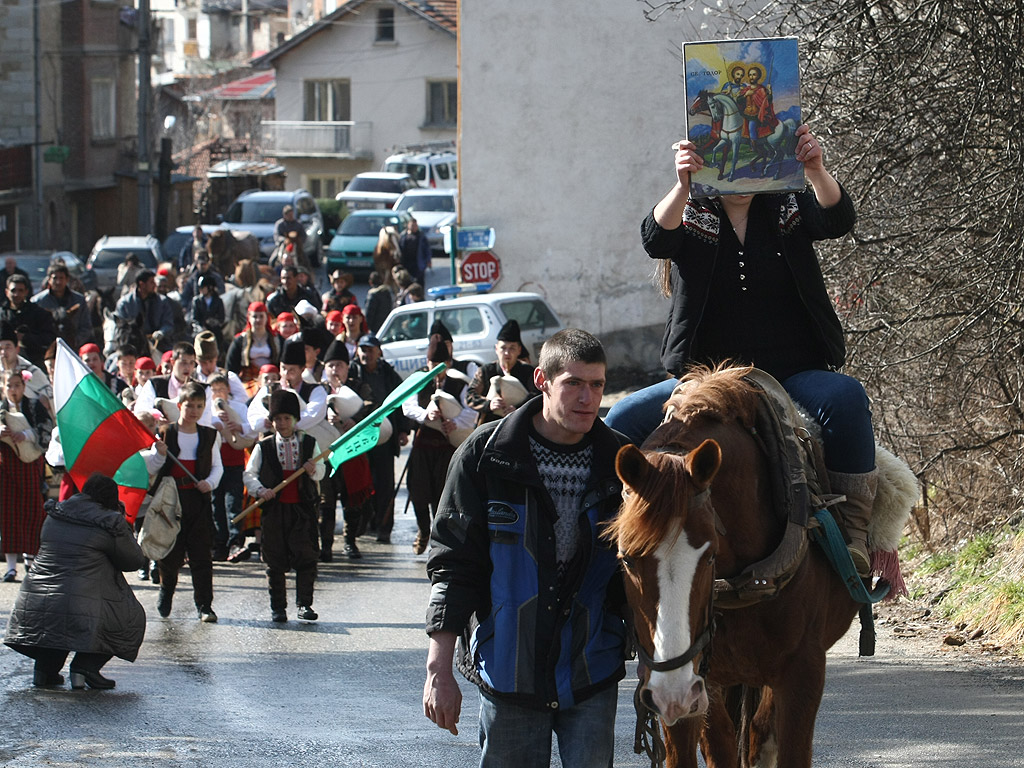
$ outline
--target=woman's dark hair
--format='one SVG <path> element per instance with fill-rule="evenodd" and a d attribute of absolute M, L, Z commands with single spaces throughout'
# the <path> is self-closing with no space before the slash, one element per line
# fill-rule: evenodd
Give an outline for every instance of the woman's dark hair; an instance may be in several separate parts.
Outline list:
<path fill-rule="evenodd" d="M 119 510 L 118 485 L 111 479 L 99 473 L 93 473 L 82 487 L 82 492 L 90 497 L 104 508 L 116 511 Z"/>

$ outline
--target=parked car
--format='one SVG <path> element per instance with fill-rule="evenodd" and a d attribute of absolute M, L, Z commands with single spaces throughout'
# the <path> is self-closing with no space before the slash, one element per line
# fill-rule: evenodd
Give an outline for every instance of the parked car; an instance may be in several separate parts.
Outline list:
<path fill-rule="evenodd" d="M 416 220 L 421 231 L 427 238 L 435 255 L 443 255 L 443 235 L 440 229 L 455 223 L 457 214 L 457 191 L 453 189 L 412 189 L 401 196 L 395 205 L 395 210 L 410 212 Z"/>
<path fill-rule="evenodd" d="M 471 361 L 481 365 L 494 360 L 496 337 L 503 324 L 512 318 L 518 321 L 524 345 L 536 364 L 543 341 L 564 327 L 554 310 L 543 297 L 536 293 L 518 292 L 483 293 L 440 300 L 430 300 L 399 306 L 392 311 L 377 334 L 381 341 L 384 358 L 404 377 L 426 365 L 429 329 L 435 320 L 441 320 L 452 334 L 455 359 Z M 464 290 L 476 291 L 472 287 Z"/>
<path fill-rule="evenodd" d="M 117 269 L 129 253 L 135 253 L 143 267 L 156 272 L 162 256 L 159 240 L 150 235 L 144 236 L 105 236 L 100 238 L 94 246 L 86 264 L 87 269 L 95 275 L 96 289 L 114 301 L 118 298 L 114 293 L 117 281 Z"/>
<path fill-rule="evenodd" d="M 32 286 L 33 294 L 40 292 L 43 288 L 48 268 L 54 263 L 63 262 L 68 269 L 73 280 L 76 278 L 81 281 L 86 290 L 94 290 L 96 286 L 96 276 L 86 269 L 86 264 L 73 253 L 69 251 L 31 250 L 33 251 L 13 251 L 0 254 L 0 265 L 4 265 L 6 258 L 14 258 L 18 268 L 22 269 L 27 273 Z"/>
<path fill-rule="evenodd" d="M 411 217 L 410 213 L 377 209 L 379 210 L 359 210 L 351 213 L 346 217 L 330 242 L 326 255 L 327 273 L 329 274 L 336 268 L 365 276 L 373 269 L 373 254 L 378 241 L 380 231 L 383 227 L 392 226 L 402 233 Z"/>
<path fill-rule="evenodd" d="M 407 173 L 422 187 L 441 189 L 457 187 L 457 156 L 453 151 L 425 152 L 409 152 L 391 155 L 385 161 L 381 170 L 398 173 Z"/>
<path fill-rule="evenodd" d="M 220 219 L 222 228 L 251 232 L 259 242 L 262 261 L 268 260 L 275 247 L 273 235 L 276 222 L 281 219 L 284 206 L 289 204 L 293 206 L 296 218 L 302 223 L 306 233 L 304 251 L 311 265 L 318 266 L 321 260 L 322 241 L 324 232 L 323 216 L 315 199 L 307 190 L 301 189 L 292 191 L 275 191 L 249 190 L 239 195 Z"/>
<path fill-rule="evenodd" d="M 419 185 L 408 173 L 367 172 L 358 174 L 351 180 L 346 189 L 337 195 L 336 199 L 344 204 L 349 212 L 364 209 L 390 209 L 403 193 Z"/>

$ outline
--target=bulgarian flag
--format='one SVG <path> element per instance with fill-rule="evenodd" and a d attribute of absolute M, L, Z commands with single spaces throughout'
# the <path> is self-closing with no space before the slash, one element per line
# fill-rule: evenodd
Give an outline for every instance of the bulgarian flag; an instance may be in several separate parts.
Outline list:
<path fill-rule="evenodd" d="M 62 339 L 58 338 L 53 381 L 56 418 L 66 469 L 79 489 L 94 471 L 113 478 L 119 487 L 119 498 L 124 503 L 129 523 L 134 521 L 147 490 L 149 480 L 145 461 L 138 451 L 149 448 L 156 439 Z"/>

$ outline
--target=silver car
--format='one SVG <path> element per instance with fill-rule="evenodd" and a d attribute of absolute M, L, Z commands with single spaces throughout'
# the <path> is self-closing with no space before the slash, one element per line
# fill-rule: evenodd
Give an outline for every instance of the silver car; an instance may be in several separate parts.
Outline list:
<path fill-rule="evenodd" d="M 161 245 L 155 237 L 148 236 L 105 236 L 100 238 L 94 246 L 87 261 L 86 267 L 95 277 L 96 289 L 114 301 L 119 297 L 113 293 L 117 283 L 117 269 L 125 260 L 129 254 L 135 254 L 143 268 L 155 272 L 162 257 Z"/>
<path fill-rule="evenodd" d="M 457 191 L 453 189 L 412 189 L 402 195 L 395 204 L 394 211 L 408 211 L 416 221 L 421 231 L 429 242 L 434 255 L 444 254 L 442 228 L 455 223 L 457 214 Z"/>
<path fill-rule="evenodd" d="M 453 353 L 456 359 L 472 361 L 480 365 L 494 361 L 496 338 L 499 330 L 510 318 L 518 321 L 526 350 L 535 363 L 545 340 L 565 326 L 544 298 L 537 293 L 517 292 L 465 295 L 443 300 L 429 300 L 401 306 L 392 311 L 377 334 L 381 342 L 384 357 L 403 378 L 427 364 L 428 331 L 435 320 L 442 321 L 453 335 Z M 461 286 L 431 290 L 456 294 L 476 289 Z"/>

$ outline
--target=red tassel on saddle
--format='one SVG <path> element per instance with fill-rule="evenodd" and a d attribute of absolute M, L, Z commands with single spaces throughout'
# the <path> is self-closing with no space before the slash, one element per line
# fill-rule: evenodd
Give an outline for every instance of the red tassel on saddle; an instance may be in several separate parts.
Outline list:
<path fill-rule="evenodd" d="M 883 600 L 888 601 L 908 594 L 902 574 L 897 550 L 889 551 L 872 551 L 871 556 L 871 571 L 890 584 L 890 590 Z"/>

